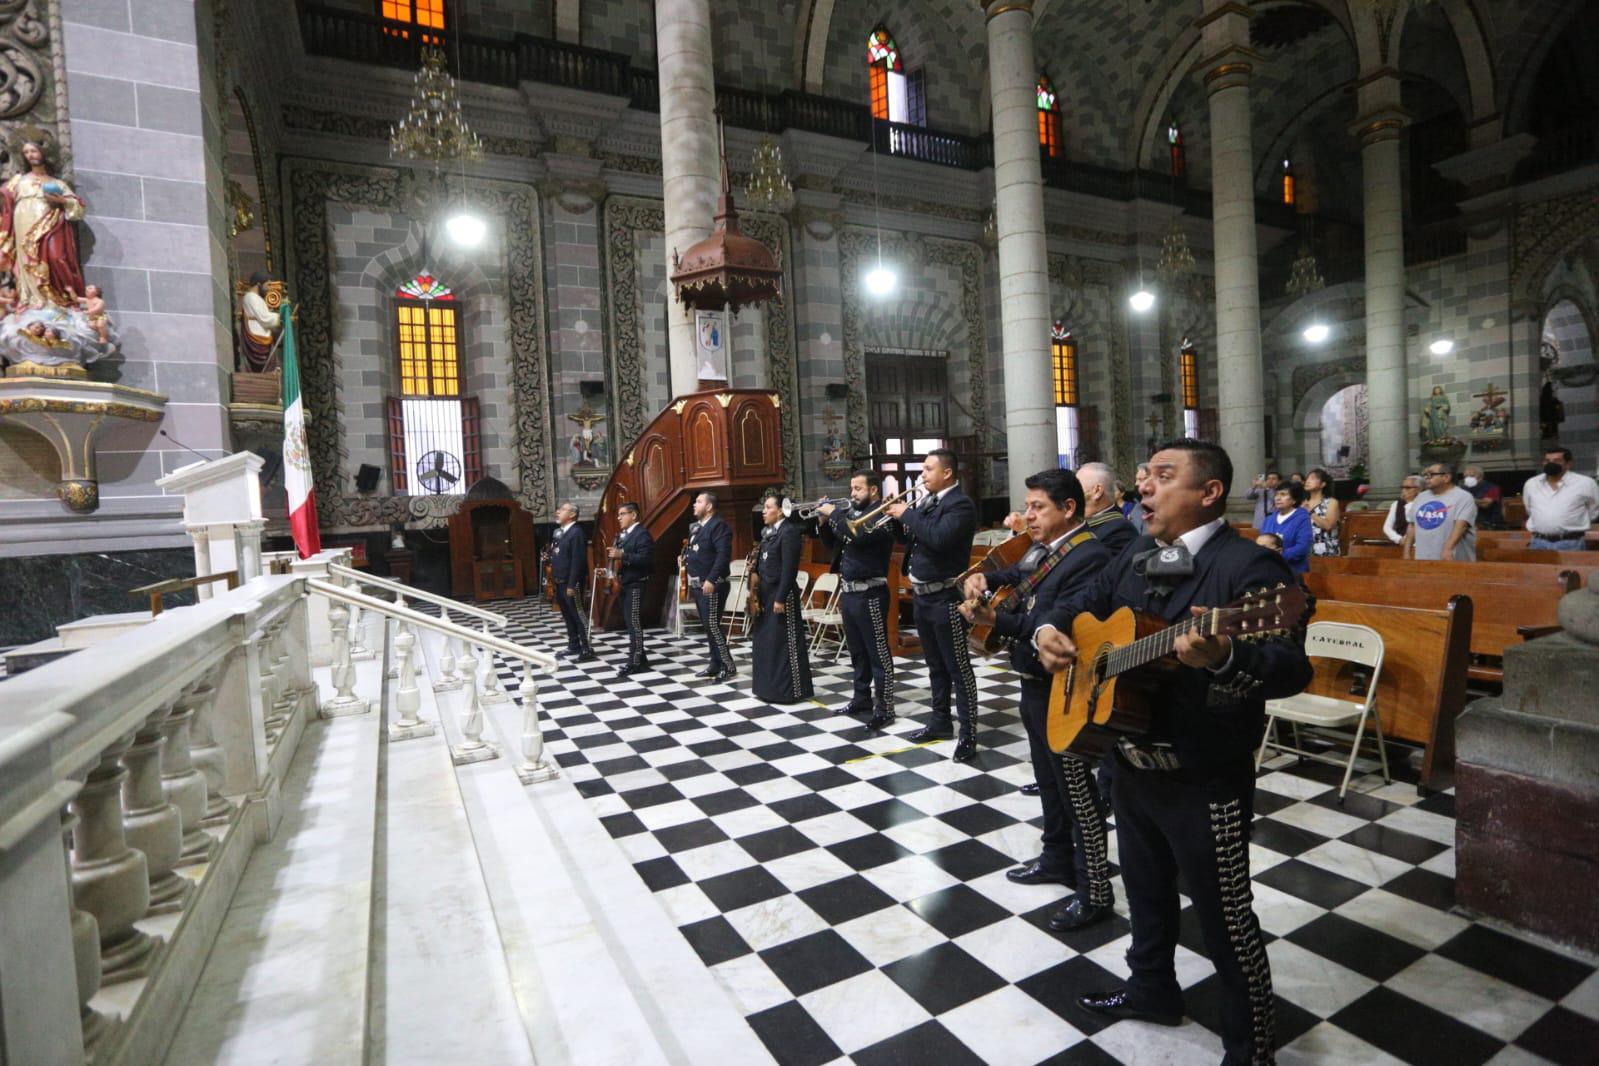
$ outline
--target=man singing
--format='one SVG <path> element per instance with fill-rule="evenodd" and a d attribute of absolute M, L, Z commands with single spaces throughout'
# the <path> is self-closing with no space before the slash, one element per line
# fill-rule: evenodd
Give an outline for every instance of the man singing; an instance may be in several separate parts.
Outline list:
<path fill-rule="evenodd" d="M 706 630 L 710 660 L 709 667 L 697 676 L 717 682 L 727 681 L 736 676 L 735 665 L 721 626 L 721 612 L 727 595 L 732 539 L 731 527 L 717 514 L 717 498 L 712 492 L 701 492 L 694 501 L 695 521 L 684 549 L 686 571 L 689 578 L 690 588 L 702 626 Z"/>
<path fill-rule="evenodd" d="M 847 511 L 827 502 L 818 508 L 822 540 L 834 545 L 841 588 L 839 600 L 845 638 L 851 657 L 853 672 L 853 693 L 849 704 L 838 712 L 857 716 L 870 715 L 865 724 L 869 730 L 882 730 L 895 720 L 894 664 L 887 637 L 886 619 L 889 603 L 887 576 L 895 537 L 887 522 L 878 528 L 851 533 L 848 521 L 861 517 L 878 505 L 881 483 L 878 475 L 869 471 L 853 474 L 850 483 L 850 505 Z"/>
<path fill-rule="evenodd" d="M 622 592 L 622 611 L 629 637 L 629 655 L 627 663 L 619 672 L 622 677 L 649 669 L 644 650 L 641 620 L 641 607 L 647 584 L 653 570 L 654 541 L 650 532 L 639 524 L 639 506 L 634 502 L 625 502 L 618 507 L 617 516 L 621 531 L 607 554 L 617 574 Z"/>

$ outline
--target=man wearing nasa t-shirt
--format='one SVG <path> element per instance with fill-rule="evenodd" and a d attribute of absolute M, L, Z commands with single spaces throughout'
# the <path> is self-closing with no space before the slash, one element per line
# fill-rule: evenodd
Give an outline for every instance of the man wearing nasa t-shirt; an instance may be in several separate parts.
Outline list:
<path fill-rule="evenodd" d="M 1477 517 L 1476 501 L 1469 492 L 1454 485 L 1452 471 L 1440 464 L 1432 464 L 1422 474 L 1428 489 L 1417 498 L 1414 516 L 1403 543 L 1403 555 L 1420 560 L 1476 561 L 1474 528 Z"/>

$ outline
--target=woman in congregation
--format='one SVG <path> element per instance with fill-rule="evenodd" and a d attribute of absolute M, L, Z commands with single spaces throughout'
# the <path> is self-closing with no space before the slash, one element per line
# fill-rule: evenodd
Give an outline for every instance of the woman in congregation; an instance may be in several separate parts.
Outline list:
<path fill-rule="evenodd" d="M 1275 510 L 1263 521 L 1259 533 L 1277 535 L 1281 541 L 1281 554 L 1294 572 L 1300 574 L 1308 573 L 1313 541 L 1311 513 L 1301 506 L 1305 499 L 1305 490 L 1298 484 L 1290 481 L 1278 486 L 1274 496 Z"/>
<path fill-rule="evenodd" d="M 1305 500 L 1302 505 L 1310 514 L 1313 540 L 1311 554 L 1315 556 L 1341 556 L 1339 532 L 1342 515 L 1340 502 L 1332 498 L 1333 479 L 1325 469 L 1317 468 L 1312 470 L 1305 476 L 1303 485 Z"/>

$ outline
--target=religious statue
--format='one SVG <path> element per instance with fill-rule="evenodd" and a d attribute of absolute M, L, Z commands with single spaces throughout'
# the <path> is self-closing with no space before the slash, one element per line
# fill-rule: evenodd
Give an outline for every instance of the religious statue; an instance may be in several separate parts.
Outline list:
<path fill-rule="evenodd" d="M 240 296 L 239 311 L 240 328 L 238 332 L 240 355 L 243 368 L 255 373 L 264 373 L 270 370 L 274 361 L 276 333 L 281 329 L 281 313 L 270 300 L 272 281 L 264 272 L 257 271 L 249 278 L 249 286 Z"/>
<path fill-rule="evenodd" d="M 833 412 L 829 412 L 822 416 L 826 428 L 822 444 L 822 459 L 820 468 L 824 476 L 831 481 L 839 481 L 850 473 L 851 466 L 847 453 L 847 446 L 844 438 L 839 432 L 839 427 L 842 420 L 839 415 Z"/>
<path fill-rule="evenodd" d="M 74 225 L 84 217 L 85 204 L 68 183 L 53 174 L 43 140 L 25 139 L 17 152 L 26 167 L 0 185 L 0 306 L 0 360 L 12 365 L 9 374 L 32 373 L 83 376 L 83 366 L 115 353 L 118 342 L 100 287 L 84 283 Z"/>
<path fill-rule="evenodd" d="M 1490 383 L 1483 393 L 1473 395 L 1482 401 L 1482 406 L 1471 417 L 1469 424 L 1473 443 L 1481 450 L 1486 443 L 1492 447 L 1492 442 L 1501 442 L 1508 436 L 1509 424 L 1508 393 L 1498 388 L 1496 384 Z"/>
<path fill-rule="evenodd" d="M 574 471 L 605 469 L 597 455 L 594 427 L 605 420 L 605 416 L 594 411 L 586 401 L 577 412 L 568 414 L 568 419 L 578 424 L 580 428 L 570 439 L 570 454 Z"/>
<path fill-rule="evenodd" d="M 1422 416 L 1422 438 L 1424 443 L 1441 442 L 1450 440 L 1449 423 L 1451 405 L 1441 386 L 1435 385 L 1432 389 L 1430 398 L 1426 402 Z"/>

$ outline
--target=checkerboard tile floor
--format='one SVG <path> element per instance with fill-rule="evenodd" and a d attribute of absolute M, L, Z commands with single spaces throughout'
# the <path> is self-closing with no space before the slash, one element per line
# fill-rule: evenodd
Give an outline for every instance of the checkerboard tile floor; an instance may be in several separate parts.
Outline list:
<path fill-rule="evenodd" d="M 949 744 L 915 748 L 903 739 L 926 709 L 926 669 L 918 659 L 898 662 L 900 723 L 878 736 L 830 710 L 848 701 L 848 664 L 814 663 L 817 701 L 776 708 L 749 696 L 748 644 L 734 644 L 742 675 L 731 685 L 710 685 L 691 676 L 706 665 L 703 641 L 648 634 L 653 673 L 619 679 L 626 634 L 596 634 L 601 662 L 565 667 L 541 691 L 546 744 L 686 938 L 781 1064 L 1217 1062 L 1217 988 L 1197 927 L 1186 912 L 1176 960 L 1189 1020 L 1176 1030 L 1106 1020 L 1075 1007 L 1074 996 L 1120 983 L 1130 932 L 1118 876 L 1116 918 L 1073 935 L 1051 935 L 1044 926 L 1065 890 L 1011 885 L 1003 871 L 1038 852 L 1039 802 L 1016 791 L 1031 778 L 1015 676 L 993 664 L 980 665 L 980 755 L 966 766 L 948 760 Z M 1256 907 L 1272 961 L 1281 1062 L 1594 1062 L 1599 1056 L 1599 976 L 1591 964 L 1453 914 L 1454 800 L 1448 793 L 1419 798 L 1412 783 L 1356 780 L 1343 807 L 1335 800 L 1339 770 L 1282 759 L 1259 777 L 1251 853 Z M 564 646 L 559 617 L 531 598 L 510 606 L 512 638 L 537 646 Z"/>

